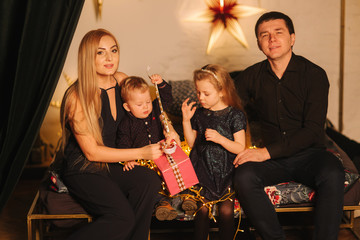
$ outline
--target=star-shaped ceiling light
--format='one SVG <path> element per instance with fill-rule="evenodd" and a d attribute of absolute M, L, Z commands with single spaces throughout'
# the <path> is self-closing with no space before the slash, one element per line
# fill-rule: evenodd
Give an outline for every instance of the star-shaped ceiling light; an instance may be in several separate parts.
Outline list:
<path fill-rule="evenodd" d="M 212 30 L 209 41 L 207 49 L 207 54 L 209 54 L 215 43 L 218 39 L 224 30 L 227 29 L 231 35 L 232 35 L 246 48 L 248 48 L 248 44 L 246 40 L 245 36 L 239 23 L 238 19 L 264 12 L 265 10 L 261 8 L 254 7 L 241 5 L 237 4 L 236 0 L 206 0 L 206 4 L 208 5 L 208 9 L 203 12 L 199 15 L 186 20 L 192 21 L 203 22 L 213 22 Z"/>

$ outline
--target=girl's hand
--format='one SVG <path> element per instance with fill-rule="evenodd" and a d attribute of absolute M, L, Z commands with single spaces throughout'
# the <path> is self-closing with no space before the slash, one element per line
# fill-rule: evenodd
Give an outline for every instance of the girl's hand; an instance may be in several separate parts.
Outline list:
<path fill-rule="evenodd" d="M 124 164 L 123 170 L 125 171 L 129 171 L 133 169 L 136 165 L 140 165 L 139 163 L 133 160 L 131 161 L 126 161 Z"/>
<path fill-rule="evenodd" d="M 155 143 L 157 144 L 152 144 L 145 146 L 141 148 L 140 147 L 141 153 L 141 157 L 142 159 L 151 160 L 159 158 L 163 153 L 161 148 L 160 143 Z"/>
<path fill-rule="evenodd" d="M 213 129 L 206 129 L 205 133 L 205 137 L 207 141 L 211 141 L 215 143 L 221 144 L 221 139 L 223 139 L 223 136 L 215 130 Z"/>
<path fill-rule="evenodd" d="M 174 140 L 178 146 L 181 146 L 181 143 L 180 138 L 176 131 L 171 131 L 171 129 L 169 133 L 164 132 L 165 139 L 167 146 L 170 146 L 172 141 Z"/>
<path fill-rule="evenodd" d="M 183 121 L 190 121 L 190 120 L 193 116 L 195 112 L 196 108 L 195 106 L 194 108 L 194 104 L 197 102 L 192 102 L 189 104 L 188 105 L 189 98 L 188 98 L 183 102 L 182 106 L 181 110 L 182 108 Z"/>
<path fill-rule="evenodd" d="M 161 84 L 163 81 L 162 77 L 158 74 L 154 74 L 150 76 L 151 80 L 151 81 L 154 85 L 155 83 L 157 84 Z"/>

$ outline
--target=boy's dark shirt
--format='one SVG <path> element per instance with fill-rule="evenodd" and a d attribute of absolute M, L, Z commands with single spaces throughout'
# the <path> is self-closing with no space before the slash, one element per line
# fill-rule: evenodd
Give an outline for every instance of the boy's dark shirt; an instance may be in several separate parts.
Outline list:
<path fill-rule="evenodd" d="M 261 134 L 262 140 L 269 153 L 272 158 L 287 157 L 309 147 L 324 147 L 324 129 L 327 111 L 329 84 L 327 76 L 323 69 L 303 57 L 292 54 L 291 59 L 281 80 L 273 73 L 269 61 L 265 60 L 254 65 L 248 68 L 237 76 L 234 80 L 239 94 L 242 99 L 250 121 L 260 121 Z"/>
<path fill-rule="evenodd" d="M 159 103 L 156 98 L 152 103 L 153 107 L 152 111 L 147 118 L 143 119 L 136 118 L 129 112 L 124 116 L 118 128 L 117 133 L 116 144 L 118 148 L 136 148 L 145 146 L 151 143 L 156 143 L 163 139 L 164 139 L 163 131 L 160 119 L 160 110 Z M 164 110 L 165 111 L 169 108 L 173 101 L 171 84 L 170 85 L 164 81 L 158 85 L 159 92 Z"/>

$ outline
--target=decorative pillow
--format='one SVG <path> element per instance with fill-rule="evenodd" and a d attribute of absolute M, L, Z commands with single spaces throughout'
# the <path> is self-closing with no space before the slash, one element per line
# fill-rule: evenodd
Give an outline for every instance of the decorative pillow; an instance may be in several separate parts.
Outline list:
<path fill-rule="evenodd" d="M 333 153 L 337 156 L 338 156 L 341 161 L 342 161 L 344 168 L 348 170 L 353 173 L 358 173 L 358 171 L 355 165 L 348 155 L 348 154 L 339 147 L 334 140 L 327 135 L 325 135 L 325 143 L 327 150 Z"/>
<path fill-rule="evenodd" d="M 292 204 L 306 203 L 314 201 L 314 197 L 316 193 L 313 189 L 305 185 L 299 183 L 293 182 L 289 182 L 285 183 L 281 183 L 276 185 L 270 186 L 265 187 L 264 190 L 269 197 L 272 203 L 276 206 Z M 345 193 L 357 182 L 360 177 L 355 168 L 356 173 L 352 172 L 345 168 L 344 173 L 345 171 L 344 192 Z M 345 167 L 344 161 L 348 161 L 345 155 L 343 160 L 340 155 L 336 150 L 340 149 L 336 146 L 333 148 L 329 150 L 338 157 L 341 162 L 342 160 L 344 167 Z M 351 199 L 345 198 L 347 202 L 356 203 L 360 202 L 357 195 L 357 199 Z M 328 140 L 331 142 L 331 139 Z"/>
<path fill-rule="evenodd" d="M 70 195 L 67 188 L 62 181 L 60 177 L 62 170 L 63 156 L 62 151 L 57 151 L 55 155 L 54 159 L 49 168 L 49 169 L 44 176 L 41 183 L 39 187 L 39 198 L 41 202 L 42 211 L 48 214 L 54 215 L 61 214 L 87 214 L 83 207 Z M 78 224 L 81 224 L 88 221 L 82 219 L 54 219 L 49 221 L 56 226 L 62 228 L 67 228 L 72 227 Z"/>
<path fill-rule="evenodd" d="M 195 88 L 193 81 L 188 80 L 184 80 L 174 81 L 170 80 L 169 83 L 172 87 L 173 103 L 169 110 L 167 112 L 175 116 L 181 117 L 182 115 L 181 107 L 183 102 L 188 98 L 190 98 L 189 102 L 193 101 L 197 102 L 197 98 Z"/>
<path fill-rule="evenodd" d="M 346 153 L 332 140 L 329 136 L 325 135 L 325 144 L 327 148 L 327 150 L 333 153 L 342 163 L 344 168 L 345 174 L 345 184 L 344 182 L 345 188 L 345 193 L 352 187 L 354 183 L 356 183 L 360 176 L 359 175 L 357 169 L 352 161 Z"/>
<path fill-rule="evenodd" d="M 49 173 L 50 183 L 49 187 L 54 191 L 60 193 L 67 193 L 69 192 L 67 188 L 60 178 L 58 174 L 54 171 L 51 171 L 50 169 Z"/>
<path fill-rule="evenodd" d="M 345 194 L 344 197 L 344 205 L 346 206 L 350 206 L 359 205 L 360 197 L 360 182 L 359 180 L 354 184 L 353 185 Z"/>
<path fill-rule="evenodd" d="M 263 189 L 269 197 L 273 205 L 277 206 L 277 207 L 281 205 L 296 204 L 313 202 L 317 193 L 311 188 L 305 185 L 295 182 L 287 182 L 271 186 L 267 186 Z M 351 172 L 345 169 L 344 193 L 346 193 L 354 183 L 356 183 L 359 178 L 359 175 Z"/>
<path fill-rule="evenodd" d="M 41 200 L 42 206 L 46 209 L 44 209 L 47 214 L 55 215 L 60 214 L 88 214 L 84 209 L 70 194 L 65 192 L 61 193 L 55 191 L 48 187 L 50 182 L 44 181 L 39 188 L 39 194 L 40 192 L 39 199 Z M 66 228 L 72 227 L 78 224 L 86 222 L 86 220 L 82 219 L 62 219 L 54 220 L 48 220 L 57 227 Z"/>
<path fill-rule="evenodd" d="M 352 187 L 354 183 L 356 183 L 360 176 L 358 175 L 360 174 L 350 172 L 349 170 L 345 169 L 344 172 L 345 170 L 345 174 L 344 191 L 345 193 Z"/>
<path fill-rule="evenodd" d="M 314 197 L 315 191 L 309 187 L 305 185 L 299 183 L 293 182 L 288 182 L 286 183 L 282 183 L 272 186 L 268 186 L 264 188 L 265 193 L 266 192 L 270 199 L 273 205 L 277 206 L 281 205 L 305 203 L 312 201 Z"/>

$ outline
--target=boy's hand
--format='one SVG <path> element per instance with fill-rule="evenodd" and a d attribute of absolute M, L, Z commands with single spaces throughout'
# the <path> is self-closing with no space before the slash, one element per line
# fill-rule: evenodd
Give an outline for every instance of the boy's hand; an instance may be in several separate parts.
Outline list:
<path fill-rule="evenodd" d="M 183 102 L 182 106 L 181 110 L 182 108 L 183 121 L 190 121 L 190 120 L 193 116 L 195 112 L 196 108 L 195 106 L 194 108 L 194 104 L 197 102 L 192 102 L 189 104 L 188 105 L 189 98 L 188 98 Z"/>
<path fill-rule="evenodd" d="M 154 74 L 150 76 L 151 80 L 151 81 L 154 85 L 155 83 L 157 84 L 161 84 L 163 81 L 162 77 L 158 74 Z"/>
<path fill-rule="evenodd" d="M 125 171 L 129 171 L 133 169 L 136 165 L 140 165 L 139 163 L 133 160 L 131 161 L 126 161 L 124 164 L 123 170 Z"/>

